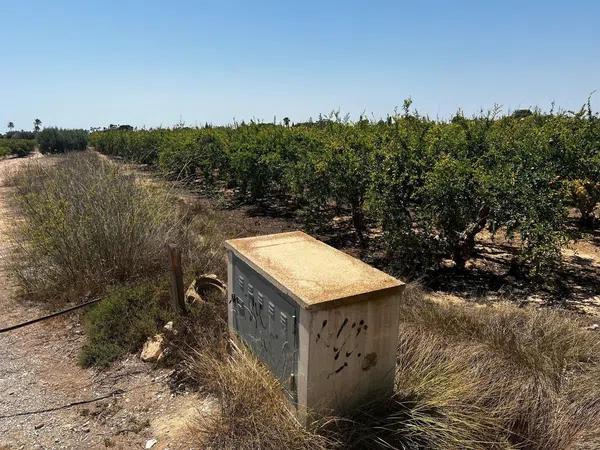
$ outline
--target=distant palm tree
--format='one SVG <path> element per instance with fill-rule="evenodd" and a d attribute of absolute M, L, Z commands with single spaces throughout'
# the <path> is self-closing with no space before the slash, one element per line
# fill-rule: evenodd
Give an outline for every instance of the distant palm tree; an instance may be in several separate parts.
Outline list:
<path fill-rule="evenodd" d="M 289 127 L 290 121 L 291 120 L 287 117 L 284 117 L 283 120 L 285 127 Z"/>
<path fill-rule="evenodd" d="M 40 131 L 40 128 L 42 124 L 42 122 L 41 120 L 36 118 L 34 121 L 34 131 L 36 132 Z"/>
<path fill-rule="evenodd" d="M 9 130 L 13 131 L 11 130 L 14 129 L 15 126 L 13 122 L 11 121 L 10 121 L 7 126 Z"/>

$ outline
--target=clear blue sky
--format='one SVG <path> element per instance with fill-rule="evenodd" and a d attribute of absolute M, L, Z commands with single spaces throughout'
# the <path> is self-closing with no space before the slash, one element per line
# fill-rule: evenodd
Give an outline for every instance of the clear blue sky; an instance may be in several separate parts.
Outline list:
<path fill-rule="evenodd" d="M 0 61 L 0 131 L 10 119 L 19 128 L 31 129 L 32 120 L 38 116 L 45 125 L 86 128 L 114 123 L 141 126 L 171 126 L 181 119 L 190 125 L 256 119 L 270 121 L 288 116 L 295 122 L 337 109 L 356 117 L 363 111 L 378 118 L 385 115 L 410 95 L 417 110 L 432 117 L 447 117 L 459 107 L 469 114 L 498 103 L 508 110 L 536 105 L 548 110 L 552 101 L 566 109 L 580 107 L 592 90 L 600 89 L 600 1 L 457 1 L 226 1 L 10 1 L 0 0 L 0 39 L 3 49 Z M 593 105 L 600 110 L 600 92 L 593 97 Z"/>

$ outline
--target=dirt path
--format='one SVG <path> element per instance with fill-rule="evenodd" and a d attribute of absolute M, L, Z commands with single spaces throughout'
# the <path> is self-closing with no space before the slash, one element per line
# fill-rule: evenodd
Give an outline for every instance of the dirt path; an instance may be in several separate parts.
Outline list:
<path fill-rule="evenodd" d="M 201 417 L 203 404 L 193 393 L 184 392 L 173 393 L 169 385 L 170 370 L 153 368 L 133 355 L 108 370 L 102 372 L 77 366 L 77 355 L 84 339 L 78 314 L 73 314 L 0 334 L 0 449 L 17 449 L 144 448 L 148 439 L 158 439 L 153 449 L 200 448 L 189 435 L 188 426 L 195 418 Z M 12 170 L 27 163 L 28 159 L 4 159 L 0 164 L 0 328 L 40 316 L 45 312 L 42 306 L 18 298 L 15 286 L 10 283 L 4 265 L 10 246 L 5 230 L 14 216 L 7 203 L 12 190 L 5 182 L 7 174 Z M 70 407 L 71 403 L 95 399 L 99 397 L 107 397 L 101 400 Z M 49 409 L 56 409 L 48 412 L 34 412 Z"/>

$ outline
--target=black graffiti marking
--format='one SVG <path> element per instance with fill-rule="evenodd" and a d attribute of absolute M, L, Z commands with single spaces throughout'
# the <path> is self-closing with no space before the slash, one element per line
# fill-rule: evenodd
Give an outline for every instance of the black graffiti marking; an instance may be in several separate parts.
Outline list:
<path fill-rule="evenodd" d="M 258 317 L 259 321 L 258 320 L 256 325 L 257 327 L 259 322 L 262 327 L 262 328 L 266 330 L 267 329 L 267 325 L 264 322 L 257 305 L 255 302 L 254 303 L 253 301 L 251 314 Z"/>
<path fill-rule="evenodd" d="M 323 344 L 328 349 L 332 348 L 334 355 L 334 360 L 337 361 L 344 353 L 344 349 L 348 343 L 348 339 L 351 337 L 348 332 L 340 346 L 338 343 L 341 335 L 346 326 L 351 322 L 346 317 L 340 326 L 337 332 L 336 343 L 338 345 L 330 345 L 325 338 Z M 363 319 L 358 322 L 354 321 L 351 325 L 351 329 L 356 329 L 356 337 L 359 336 L 363 329 L 366 331 L 368 327 Z M 354 354 L 357 349 L 355 345 L 354 348 L 347 351 L 345 351 L 345 357 L 348 358 Z M 321 333 L 317 333 L 316 341 L 319 342 L 321 338 Z M 322 324 L 321 332 L 328 322 L 325 319 Z M 347 365 L 343 365 L 337 370 L 341 370 L 348 365 L 345 363 Z M 356 356 L 360 358 L 363 355 L 359 352 Z M 336 371 L 332 373 L 340 373 Z"/>
<path fill-rule="evenodd" d="M 340 335 L 343 329 L 347 324 L 348 322 L 348 318 L 345 318 L 344 322 L 343 323 L 337 333 L 337 337 L 335 338 L 339 338 Z"/>
<path fill-rule="evenodd" d="M 333 372 L 332 372 L 326 376 L 328 380 L 330 376 L 340 373 L 342 370 L 348 366 L 348 364 L 346 361 L 345 363 Z"/>
<path fill-rule="evenodd" d="M 321 330 L 320 329 L 321 333 L 326 326 L 328 322 L 328 320 L 326 319 L 324 321 L 323 319 Z M 317 333 L 316 343 L 317 342 L 319 341 L 321 337 L 320 333 Z M 329 347 L 329 345 L 325 344 L 328 349 Z"/>
<path fill-rule="evenodd" d="M 336 347 L 334 347 L 334 352 L 336 352 L 336 354 L 334 358 L 336 360 L 338 359 L 341 352 L 345 346 L 347 341 L 345 340 L 342 344 L 339 349 Z"/>
<path fill-rule="evenodd" d="M 364 320 L 362 320 L 359 322 L 359 326 L 357 329 L 356 334 L 356 338 L 364 328 L 365 332 L 368 328 L 368 325 L 364 323 Z"/>

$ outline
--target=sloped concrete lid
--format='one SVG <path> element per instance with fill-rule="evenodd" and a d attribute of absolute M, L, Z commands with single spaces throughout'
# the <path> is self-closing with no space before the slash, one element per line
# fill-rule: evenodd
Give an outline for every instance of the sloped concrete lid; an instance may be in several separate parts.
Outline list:
<path fill-rule="evenodd" d="M 384 293 L 400 292 L 404 284 L 395 278 L 355 258 L 329 246 L 300 231 L 229 240 L 224 245 L 241 259 L 306 309 L 319 309 L 335 306 L 342 302 L 364 301 Z"/>

